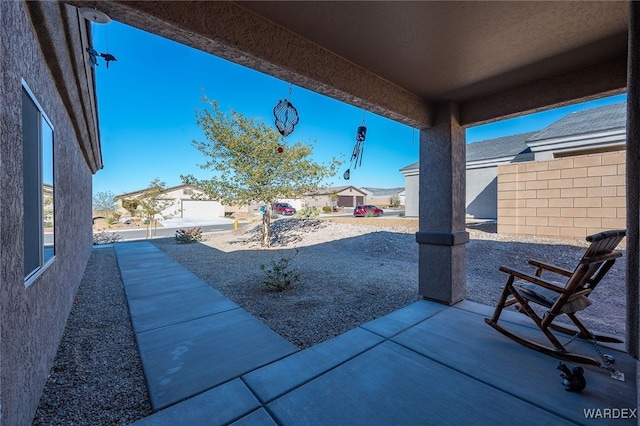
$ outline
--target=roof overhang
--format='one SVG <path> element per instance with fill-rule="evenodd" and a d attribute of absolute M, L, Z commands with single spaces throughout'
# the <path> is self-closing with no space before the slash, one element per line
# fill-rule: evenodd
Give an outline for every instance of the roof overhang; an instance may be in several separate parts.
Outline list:
<path fill-rule="evenodd" d="M 532 152 L 536 153 L 549 152 L 556 154 L 564 152 L 598 150 L 618 148 L 625 149 L 626 139 L 626 127 L 615 128 L 604 131 L 586 133 L 536 141 L 529 141 L 527 142 Z"/>
<path fill-rule="evenodd" d="M 626 59 L 629 7 L 627 1 L 589 2 L 573 1 L 551 2 L 527 1 L 518 2 L 450 1 L 440 2 L 370 1 L 259 1 L 253 2 L 161 1 L 127 1 L 65 0 L 74 5 L 98 8 L 116 20 L 185 44 L 412 126 L 423 129 L 432 125 L 432 109 L 441 102 L 453 101 L 459 105 L 461 125 L 469 126 L 622 92 L 626 89 Z"/>

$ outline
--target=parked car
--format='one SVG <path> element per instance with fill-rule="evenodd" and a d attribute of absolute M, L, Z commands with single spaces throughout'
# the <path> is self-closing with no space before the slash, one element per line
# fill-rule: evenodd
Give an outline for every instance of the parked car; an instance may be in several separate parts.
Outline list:
<path fill-rule="evenodd" d="M 287 215 L 292 215 L 296 213 L 296 209 L 289 204 L 287 203 L 275 203 L 272 207 L 272 211 L 276 213 L 276 214 Z"/>
<path fill-rule="evenodd" d="M 375 217 L 384 215 L 383 214 L 383 210 L 373 205 L 364 205 L 360 206 L 360 205 L 355 207 L 354 212 L 354 216 L 358 217 L 362 217 L 366 216 L 371 215 Z"/>

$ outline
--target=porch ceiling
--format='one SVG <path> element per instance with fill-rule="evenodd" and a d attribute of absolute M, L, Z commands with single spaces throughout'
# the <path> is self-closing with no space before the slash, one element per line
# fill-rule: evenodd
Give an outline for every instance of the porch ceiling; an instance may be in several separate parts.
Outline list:
<path fill-rule="evenodd" d="M 416 127 L 423 128 L 431 125 L 432 103 L 451 100 L 460 104 L 462 124 L 470 125 L 624 91 L 626 86 L 626 61 L 629 1 L 591 2 L 426 2 L 383 1 L 379 2 L 306 1 L 172 2 L 67 0 L 78 6 L 92 6 L 109 14 L 113 19 L 186 44 Z"/>

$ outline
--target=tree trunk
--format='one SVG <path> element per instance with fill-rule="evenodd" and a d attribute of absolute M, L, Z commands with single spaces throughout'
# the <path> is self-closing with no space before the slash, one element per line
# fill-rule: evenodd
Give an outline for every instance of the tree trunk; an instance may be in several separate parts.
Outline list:
<path fill-rule="evenodd" d="M 270 224 L 271 212 L 267 208 L 263 214 L 262 227 L 262 241 L 261 243 L 262 247 L 270 247 L 271 241 L 271 233 Z"/>

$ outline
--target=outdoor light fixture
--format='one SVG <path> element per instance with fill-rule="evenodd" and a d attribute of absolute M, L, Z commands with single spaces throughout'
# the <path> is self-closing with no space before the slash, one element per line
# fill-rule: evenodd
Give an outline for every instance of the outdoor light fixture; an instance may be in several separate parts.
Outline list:
<path fill-rule="evenodd" d="M 86 7 L 82 7 L 84 8 L 79 8 L 79 12 L 82 17 L 88 20 L 98 24 L 106 24 L 110 22 L 111 18 L 105 13 L 92 8 Z"/>

